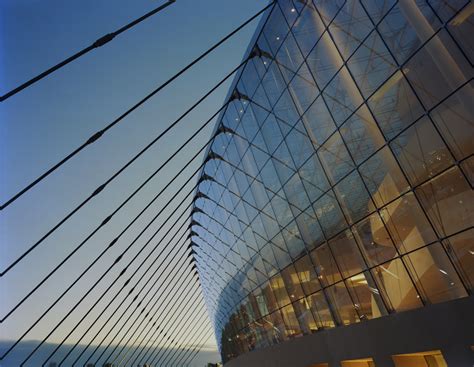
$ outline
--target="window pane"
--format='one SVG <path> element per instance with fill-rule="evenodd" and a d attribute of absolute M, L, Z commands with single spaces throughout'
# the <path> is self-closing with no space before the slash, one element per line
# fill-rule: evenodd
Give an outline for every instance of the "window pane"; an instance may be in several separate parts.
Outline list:
<path fill-rule="evenodd" d="M 329 27 L 330 31 L 339 50 L 345 59 L 347 60 L 349 57 L 360 44 L 362 40 L 366 37 L 373 28 L 373 26 L 365 11 L 358 0 L 348 0 L 339 12 Z"/>
<path fill-rule="evenodd" d="M 398 165 L 389 149 L 385 147 L 366 162 L 360 166 L 359 170 L 363 179 L 365 182 L 377 206 L 380 207 L 399 196 L 409 188 L 409 184 L 404 177 Z"/>
<path fill-rule="evenodd" d="M 408 72 L 407 77 L 412 84 L 416 92 L 421 99 L 426 108 L 430 108 L 447 96 L 473 76 L 473 70 L 445 30 L 441 30 L 438 34 L 431 39 L 407 64 Z M 468 100 L 462 103 L 472 103 Z"/>
<path fill-rule="evenodd" d="M 269 282 L 270 282 L 272 290 L 279 307 L 282 307 L 289 304 L 290 303 L 290 299 L 287 292 L 283 278 L 279 275 L 275 275 L 277 276 L 272 277 Z"/>
<path fill-rule="evenodd" d="M 416 191 L 425 210 L 434 225 L 440 236 L 446 236 L 454 233 L 474 225 L 474 193 L 461 172 L 458 167 L 454 167 L 431 180 L 417 189 Z"/>
<path fill-rule="evenodd" d="M 346 121 L 340 130 L 343 138 L 354 161 L 358 164 L 367 158 L 383 145 L 385 141 L 366 105 L 363 105 L 359 110 Z"/>
<path fill-rule="evenodd" d="M 307 63 L 320 89 L 324 88 L 338 70 L 342 65 L 342 60 L 337 50 L 328 33 L 325 32 L 307 58 Z"/>
<path fill-rule="evenodd" d="M 424 117 L 394 140 L 391 144 L 395 154 L 412 185 L 416 185 L 434 176 L 439 172 L 453 164 L 453 158 L 428 117 Z"/>
<path fill-rule="evenodd" d="M 351 71 L 363 95 L 367 98 L 381 85 L 385 82 L 396 69 L 396 64 L 377 32 L 372 32 L 360 47 L 348 61 L 348 67 Z"/>
<path fill-rule="evenodd" d="M 333 192 L 328 192 L 330 193 L 326 194 L 313 204 L 313 208 L 316 214 L 324 232 L 327 238 L 329 238 L 343 229 L 347 227 L 347 223 L 345 220 L 341 210 L 338 203 L 334 197 Z"/>
<path fill-rule="evenodd" d="M 299 299 L 304 296 L 299 280 L 298 275 L 293 265 L 290 265 L 282 271 L 281 275 L 283 279 L 288 293 L 291 300 L 295 300 Z"/>
<path fill-rule="evenodd" d="M 320 280 L 323 285 L 327 285 L 332 284 L 342 279 L 333 256 L 330 251 L 327 244 L 324 244 L 311 252 L 311 257 L 317 272 Z"/>
<path fill-rule="evenodd" d="M 451 260 L 462 278 L 466 287 L 472 290 L 474 289 L 474 228 L 446 239 L 443 243 Z"/>
<path fill-rule="evenodd" d="M 262 294 L 264 298 L 266 308 L 270 313 L 278 308 L 275 297 L 271 288 L 268 282 L 266 282 L 262 287 Z"/>
<path fill-rule="evenodd" d="M 324 97 L 334 119 L 338 126 L 342 124 L 357 108 L 359 108 L 363 101 L 362 97 L 354 81 L 348 71 L 347 68 L 343 67 L 326 88 L 323 92 Z"/>
<path fill-rule="evenodd" d="M 297 26 L 292 28 L 292 31 L 296 40 L 299 45 L 301 50 L 304 57 L 306 57 L 315 44 L 319 37 L 321 33 L 321 29 L 323 28 L 321 19 L 315 9 L 311 4 L 307 4 L 302 11 L 299 17 Z"/>
<path fill-rule="evenodd" d="M 354 166 L 354 164 L 340 136 L 339 132 L 336 132 L 320 149 L 318 153 L 320 156 L 322 164 L 332 182 L 334 183 L 338 182 L 341 178 L 352 170 Z"/>
<path fill-rule="evenodd" d="M 390 49 L 400 64 L 406 61 L 409 56 L 413 54 L 420 45 L 428 39 L 441 24 L 425 1 L 411 1 L 404 3 L 399 2 L 387 15 L 382 21 L 378 27 L 381 34 Z"/>
<path fill-rule="evenodd" d="M 412 309 L 420 307 L 423 305 L 415 288 L 403 264 L 400 259 L 396 259 L 379 266 L 372 270 L 374 279 L 378 285 L 378 288 L 384 297 L 389 308 L 398 312 Z"/>
<path fill-rule="evenodd" d="M 454 268 L 448 258 L 442 247 L 438 242 L 434 244 L 411 253 L 404 257 L 403 260 L 407 266 L 418 288 L 422 292 L 424 297 L 432 303 L 437 303 L 468 296 Z"/>
<path fill-rule="evenodd" d="M 370 266 L 377 265 L 396 257 L 397 253 L 387 230 L 379 215 L 376 213 L 358 223 L 352 228 L 356 239 L 360 246 Z"/>
<path fill-rule="evenodd" d="M 412 123 L 424 113 L 424 110 L 418 101 L 402 72 L 398 71 L 380 88 L 374 94 L 369 100 L 369 104 L 380 127 L 384 135 L 390 140 L 401 131 Z"/>
<path fill-rule="evenodd" d="M 345 213 L 349 223 L 353 223 L 366 216 L 375 209 L 371 199 L 364 185 L 364 184 L 357 171 L 354 171 L 336 185 L 335 190 L 342 208 Z"/>
<path fill-rule="evenodd" d="M 335 327 L 335 323 L 323 292 L 321 291 L 306 298 L 309 305 L 319 328 L 331 328 Z"/>
<path fill-rule="evenodd" d="M 342 325 L 347 325 L 359 322 L 360 321 L 359 316 L 346 288 L 344 282 L 340 282 L 330 287 L 326 288 L 327 295 Z"/>
<path fill-rule="evenodd" d="M 286 332 L 286 328 L 282 317 L 279 310 L 269 315 L 274 331 L 273 336 L 273 343 L 278 343 L 282 341 L 284 341 L 288 339 Z"/>
<path fill-rule="evenodd" d="M 461 168 L 471 185 L 474 186 L 474 155 L 469 158 L 465 160 L 461 163 Z"/>
<path fill-rule="evenodd" d="M 295 267 L 297 271 L 299 278 L 301 282 L 301 285 L 306 295 L 312 294 L 317 291 L 321 288 L 318 278 L 318 274 L 316 272 L 309 256 L 310 255 L 305 255 L 300 259 L 295 262 Z"/>
<path fill-rule="evenodd" d="M 360 316 L 360 319 L 373 319 L 387 314 L 385 306 L 376 285 L 369 272 L 365 272 L 353 276 L 345 281 L 347 287 L 354 301 L 354 304 Z"/>
<path fill-rule="evenodd" d="M 308 109 L 303 116 L 302 120 L 307 130 L 312 142 L 315 146 L 319 146 L 335 131 L 336 127 L 322 97 L 318 97 L 312 105 Z"/>
<path fill-rule="evenodd" d="M 286 334 L 288 338 L 294 338 L 294 337 L 302 335 L 303 333 L 299 325 L 298 319 L 297 319 L 292 305 L 291 304 L 281 309 L 281 313 L 286 327 Z"/>
<path fill-rule="evenodd" d="M 419 247 L 437 240 L 437 238 L 426 217 L 412 193 L 409 193 L 385 207 L 381 211 L 381 215 L 388 229 L 391 234 L 397 248 L 402 253 L 413 250 Z"/>
<path fill-rule="evenodd" d="M 351 232 L 348 230 L 340 234 L 335 238 L 328 242 L 335 259 L 344 278 L 350 277 L 354 274 L 361 272 L 366 266 Z"/>
<path fill-rule="evenodd" d="M 461 159 L 469 155 L 474 153 L 474 139 L 471 139 L 474 135 L 473 107 L 472 103 L 467 106 L 463 101 L 474 100 L 474 81 L 466 85 L 434 110 L 431 114 L 433 120 L 437 126 L 451 150 L 457 159 Z"/>
<path fill-rule="evenodd" d="M 296 301 L 292 304 L 301 329 L 304 334 L 310 334 L 318 329 L 313 317 L 312 313 L 306 298 L 302 298 L 301 300 Z"/>

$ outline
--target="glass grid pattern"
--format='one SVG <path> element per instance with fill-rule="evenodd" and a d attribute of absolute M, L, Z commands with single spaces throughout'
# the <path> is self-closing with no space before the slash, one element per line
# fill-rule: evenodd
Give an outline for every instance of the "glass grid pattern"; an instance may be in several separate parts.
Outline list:
<path fill-rule="evenodd" d="M 469 1 L 320 0 L 302 2 L 278 0 L 257 38 L 258 51 L 250 58 L 237 83 L 237 89 L 244 97 L 228 103 L 211 150 L 215 154 L 204 167 L 194 214 L 193 239 L 199 273 L 224 362 L 251 350 L 329 328 L 344 326 L 403 311 L 467 296 L 472 293 L 474 281 L 473 177 L 474 163 L 473 59 L 474 10 Z"/>

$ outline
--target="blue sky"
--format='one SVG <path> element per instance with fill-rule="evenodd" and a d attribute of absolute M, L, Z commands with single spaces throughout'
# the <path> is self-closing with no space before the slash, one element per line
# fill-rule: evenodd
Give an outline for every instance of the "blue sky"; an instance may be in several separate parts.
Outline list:
<path fill-rule="evenodd" d="M 0 104 L 0 201 L 3 202 L 98 130 L 111 121 L 223 36 L 267 4 L 265 0 L 217 1 L 178 0 L 175 4 L 119 37 L 104 47 L 94 51 L 17 95 Z M 255 22 L 111 130 L 106 135 L 13 204 L 0 214 L 0 268 L 4 268 L 134 155 L 196 100 L 240 62 L 258 22 Z M 161 3 L 153 0 L 85 0 L 79 1 L 49 0 L 3 0 L 0 5 L 0 90 L 2 94 L 92 42 L 99 37 L 118 28 Z M 228 89 L 228 82 L 181 123 L 175 130 L 151 149 L 102 193 L 42 244 L 26 259 L 0 280 L 0 312 L 2 316 L 44 275 L 91 231 L 130 193 L 174 151 L 176 147 L 221 106 Z M 182 154 L 96 236 L 54 277 L 10 318 L 0 328 L 0 339 L 15 339 L 79 273 L 180 168 L 209 137 L 213 127 L 212 123 Z M 26 339 L 39 339 L 104 269 L 172 195 L 176 186 L 169 190 L 131 230 L 108 257 L 94 267 L 91 272 Z M 63 338 L 68 323 L 48 340 L 54 342 Z M 187 177 L 202 160 L 198 159 L 183 177 Z"/>

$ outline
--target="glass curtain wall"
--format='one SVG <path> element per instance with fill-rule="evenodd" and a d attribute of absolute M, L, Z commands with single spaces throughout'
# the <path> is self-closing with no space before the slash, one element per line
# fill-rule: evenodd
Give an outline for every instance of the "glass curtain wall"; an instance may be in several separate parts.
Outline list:
<path fill-rule="evenodd" d="M 474 281 L 474 203 L 472 190 L 474 173 L 474 84 L 473 79 L 474 45 L 474 4 L 465 0 L 328 0 L 298 1 L 278 0 L 258 36 L 254 49 L 236 85 L 234 96 L 225 110 L 205 164 L 195 200 L 192 240 L 201 280 L 224 362 L 245 352 L 330 328 L 339 327 L 466 296 L 472 293 Z"/>

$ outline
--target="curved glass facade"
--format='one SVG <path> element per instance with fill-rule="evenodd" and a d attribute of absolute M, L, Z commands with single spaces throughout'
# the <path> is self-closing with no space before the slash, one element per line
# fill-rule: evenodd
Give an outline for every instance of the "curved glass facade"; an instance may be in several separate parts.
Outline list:
<path fill-rule="evenodd" d="M 279 0 L 255 37 L 256 45 L 236 83 L 232 100 L 225 109 L 201 177 L 193 213 L 192 241 L 199 273 L 224 362 L 248 351 L 322 330 L 356 323 L 470 295 L 474 284 L 474 209 L 473 191 L 474 161 L 473 2 L 462 0 L 331 0 L 297 1 Z"/>

